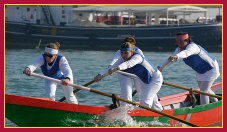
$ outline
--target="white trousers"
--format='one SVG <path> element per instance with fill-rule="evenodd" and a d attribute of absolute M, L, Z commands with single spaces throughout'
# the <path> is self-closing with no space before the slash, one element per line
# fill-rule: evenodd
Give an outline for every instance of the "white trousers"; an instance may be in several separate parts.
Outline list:
<path fill-rule="evenodd" d="M 214 80 L 210 80 L 212 81 L 198 81 L 198 85 L 201 91 L 211 94 L 215 94 L 211 89 L 211 87 L 214 82 Z M 201 94 L 200 95 L 200 103 L 201 105 L 205 104 L 209 104 L 211 100 L 212 103 L 213 102 L 217 102 L 218 100 L 217 98 Z"/>
<path fill-rule="evenodd" d="M 118 74 L 118 79 L 120 86 L 121 90 L 121 94 L 122 98 L 126 99 L 130 101 L 132 101 L 132 90 L 135 84 L 134 81 L 134 79 L 128 76 L 120 74 Z M 129 104 L 124 102 L 120 102 L 122 107 L 123 106 L 129 105 Z"/>
<path fill-rule="evenodd" d="M 163 82 L 163 78 L 161 73 L 159 71 L 153 75 L 152 80 L 149 84 L 147 84 L 140 80 L 138 77 L 134 78 L 130 77 L 120 74 L 118 74 L 118 77 L 121 89 L 121 93 L 122 97 L 128 100 L 132 101 L 132 88 L 134 87 L 136 88 L 138 93 L 139 99 L 140 104 L 159 110 L 163 110 L 162 106 L 158 100 L 157 96 L 157 92 L 159 91 L 161 87 Z M 121 102 L 121 105 L 126 105 L 125 103 Z"/>
<path fill-rule="evenodd" d="M 46 96 L 47 97 L 54 101 L 55 101 L 55 95 L 57 87 L 57 83 L 51 81 L 45 80 L 45 84 Z M 79 104 L 78 103 L 77 99 L 73 92 L 73 87 L 67 86 L 63 86 L 63 91 L 65 98 L 66 96 L 66 101 L 69 103 L 75 104 Z M 69 82 L 72 83 L 74 82 Z"/>
<path fill-rule="evenodd" d="M 141 86 L 136 87 L 139 95 L 140 97 L 140 103 L 151 108 L 155 108 L 154 109 L 162 111 L 163 110 L 162 106 L 158 100 L 157 94 L 161 87 L 163 82 L 163 78 L 161 73 L 159 70 L 158 72 L 153 74 L 152 77 L 152 79 L 150 83 L 148 84 L 145 83 L 139 79 L 137 79 L 138 83 Z"/>

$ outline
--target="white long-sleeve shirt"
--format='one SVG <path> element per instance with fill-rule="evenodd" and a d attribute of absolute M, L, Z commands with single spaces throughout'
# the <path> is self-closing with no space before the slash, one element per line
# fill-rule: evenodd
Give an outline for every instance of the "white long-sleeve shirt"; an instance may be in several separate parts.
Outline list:
<path fill-rule="evenodd" d="M 110 66 L 114 65 L 114 63 L 115 63 L 120 59 L 122 59 L 121 55 L 121 51 L 119 49 L 115 54 L 113 59 L 112 60 L 109 65 Z M 134 52 L 137 53 L 143 56 L 144 58 L 144 55 L 142 51 L 143 50 L 140 50 L 139 48 Z"/>
<path fill-rule="evenodd" d="M 115 63 L 114 64 L 109 66 L 108 69 L 107 69 L 100 73 L 102 75 L 108 72 L 109 69 L 114 68 L 118 66 L 120 69 L 120 70 L 124 70 L 132 67 L 136 65 L 137 64 L 138 64 L 142 63 L 143 59 L 140 55 L 135 55 L 129 60 L 124 62 L 123 58 L 121 58 L 117 59 Z"/>
<path fill-rule="evenodd" d="M 218 63 L 217 63 L 216 59 L 215 61 L 212 61 L 212 59 L 207 59 L 208 57 L 208 55 L 199 48 L 199 46 L 194 43 L 192 43 L 188 45 L 185 50 L 179 51 L 181 50 L 177 47 L 174 52 L 173 55 L 175 55 L 179 58 L 177 60 L 186 58 L 192 55 L 199 54 L 201 54 L 199 55 L 211 65 L 214 68 L 210 70 L 202 74 L 201 74 L 197 72 L 196 71 L 196 76 L 198 81 L 207 81 L 214 80 L 218 78 L 218 76 L 220 76 Z M 169 60 L 167 58 L 160 66 L 162 67 L 165 63 L 166 62 Z M 175 60 L 176 61 L 169 63 L 171 64 L 177 61 Z"/>
<path fill-rule="evenodd" d="M 136 65 L 137 64 L 141 64 L 143 60 L 143 59 L 140 55 L 136 54 L 138 55 L 133 55 L 131 59 L 122 63 L 119 65 L 118 64 L 119 70 L 124 70 L 132 67 Z"/>
<path fill-rule="evenodd" d="M 109 69 L 117 66 L 123 62 L 124 62 L 123 58 L 121 56 L 121 52 L 119 49 L 115 54 L 112 60 L 108 66 L 108 69 L 105 70 L 100 73 L 100 75 L 102 75 L 108 72 Z M 144 55 L 142 51 L 143 50 L 141 50 L 137 47 L 136 51 L 134 52 L 137 53 L 143 56 L 144 58 Z"/>
<path fill-rule="evenodd" d="M 72 79 L 73 81 L 73 74 L 71 69 L 66 58 L 64 56 L 60 59 L 59 66 L 59 67 L 61 71 L 65 77 L 69 77 L 71 81 Z M 42 55 L 39 55 L 32 63 L 32 64 L 26 67 L 30 68 L 31 72 L 35 71 L 36 69 L 44 64 L 44 59 Z M 47 63 L 47 66 L 48 70 L 52 68 L 52 67 L 54 64 L 56 59 L 55 59 L 53 64 L 52 65 L 52 66 L 49 66 Z"/>

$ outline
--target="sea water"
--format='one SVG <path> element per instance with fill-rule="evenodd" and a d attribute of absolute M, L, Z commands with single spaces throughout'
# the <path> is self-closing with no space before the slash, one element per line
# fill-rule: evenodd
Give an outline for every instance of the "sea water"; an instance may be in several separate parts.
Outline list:
<path fill-rule="evenodd" d="M 25 96 L 44 97 L 45 93 L 44 84 L 44 80 L 38 78 L 25 76 L 22 72 L 25 67 L 32 63 L 32 62 L 36 57 L 44 52 L 43 49 L 6 49 L 5 54 L 5 82 L 6 84 L 5 93 Z M 73 72 L 74 80 L 75 84 L 83 85 L 92 80 L 96 75 L 104 70 L 108 65 L 113 57 L 115 53 L 114 51 L 90 51 L 68 50 L 63 50 L 58 51 L 63 54 L 67 59 Z M 179 85 L 184 86 L 191 88 L 197 88 L 197 83 L 195 73 L 191 68 L 184 64 L 184 63 L 181 59 L 175 63 L 164 69 L 163 74 L 164 81 Z M 120 95 L 120 89 L 117 78 L 116 73 L 111 75 L 104 78 L 104 79 L 89 86 L 88 87 L 101 91 L 108 93 L 114 93 Z M 86 91 L 81 91 L 77 93 L 77 98 L 80 104 L 93 105 L 108 105 L 112 103 L 111 99 L 97 94 Z M 148 60 L 152 62 L 154 65 L 158 66 L 161 62 L 172 54 L 171 52 L 144 52 L 144 54 Z M 161 89 L 158 93 L 158 97 L 161 97 L 178 93 L 185 92 L 184 90 L 179 89 L 163 85 Z M 222 81 L 222 53 L 210 53 L 218 60 L 221 76 L 214 82 L 218 82 Z M 59 86 L 56 92 L 56 100 L 57 100 L 63 97 L 62 86 Z M 16 125 L 6 119 L 6 126 L 14 126 Z M 42 74 L 39 67 L 34 73 Z M 137 96 L 132 100 L 137 101 Z M 131 117 L 125 117 L 126 119 Z M 221 91 L 218 92 L 221 93 Z"/>

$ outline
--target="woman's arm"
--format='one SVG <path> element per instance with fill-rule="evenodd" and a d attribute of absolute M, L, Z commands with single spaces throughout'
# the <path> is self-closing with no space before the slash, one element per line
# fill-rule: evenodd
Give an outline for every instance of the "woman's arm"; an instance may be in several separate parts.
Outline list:
<path fill-rule="evenodd" d="M 37 67 L 39 67 L 43 65 L 44 63 L 44 59 L 42 55 L 39 55 L 32 63 L 32 64 L 27 66 L 27 68 L 29 68 L 31 72 L 35 71 Z"/>
<path fill-rule="evenodd" d="M 143 56 L 144 58 L 144 55 L 141 49 L 138 49 L 134 52 L 137 53 Z"/>
<path fill-rule="evenodd" d="M 186 49 L 176 54 L 176 55 L 178 58 L 179 59 L 187 58 L 188 57 L 192 55 L 197 54 L 200 52 L 200 48 L 195 44 L 189 44 L 186 48 Z"/>
<path fill-rule="evenodd" d="M 39 56 L 34 60 L 32 64 L 26 67 L 23 71 L 23 73 L 29 76 L 30 76 L 31 73 L 36 70 L 36 68 L 41 66 L 42 64 L 43 66 L 44 60 L 44 59 L 42 55 Z"/>
<path fill-rule="evenodd" d="M 109 65 L 109 67 L 113 65 L 120 59 L 121 59 L 121 53 L 119 49 L 115 54 L 112 60 Z"/>
<path fill-rule="evenodd" d="M 59 67 L 61 71 L 62 71 L 64 76 L 67 77 L 72 81 L 73 79 L 73 74 L 70 66 L 66 58 L 64 57 L 62 57 L 59 63 Z"/>
<path fill-rule="evenodd" d="M 137 54 L 133 56 L 132 57 L 130 60 L 124 62 L 119 65 L 118 66 L 119 70 L 124 70 L 132 67 L 136 65 L 137 64 L 139 64 L 143 62 L 143 58 L 141 57 L 142 56 Z"/>

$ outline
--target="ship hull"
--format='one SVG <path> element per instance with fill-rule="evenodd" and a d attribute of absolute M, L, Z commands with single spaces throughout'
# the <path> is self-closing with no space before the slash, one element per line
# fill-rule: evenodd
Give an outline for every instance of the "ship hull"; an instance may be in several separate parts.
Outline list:
<path fill-rule="evenodd" d="M 138 45 L 142 50 L 147 51 L 173 51 L 175 48 L 175 34 L 182 31 L 187 32 L 191 35 L 193 41 L 203 47 L 209 51 L 216 52 L 222 52 L 222 24 L 210 24 L 202 25 L 202 24 L 178 26 L 160 26 L 138 27 L 99 27 L 101 28 L 93 27 L 80 27 L 58 26 L 51 26 L 30 24 L 11 22 L 6 22 L 6 30 L 5 28 L 6 36 L 6 48 L 35 48 L 40 42 L 40 48 L 45 46 L 48 42 L 55 42 L 57 41 L 61 43 L 61 48 L 66 49 L 98 50 L 117 50 L 125 37 L 131 36 L 135 37 Z"/>

